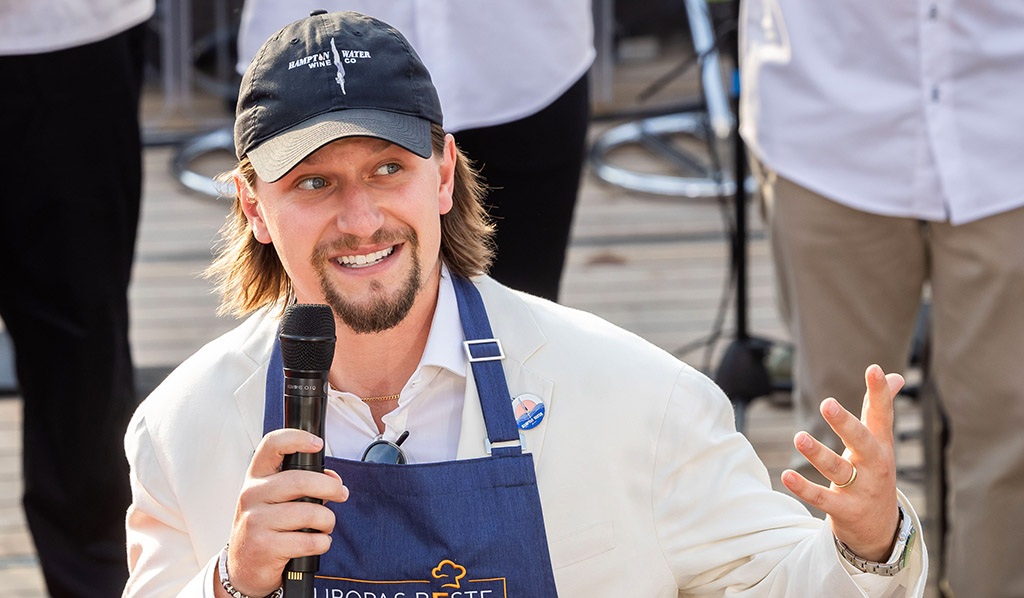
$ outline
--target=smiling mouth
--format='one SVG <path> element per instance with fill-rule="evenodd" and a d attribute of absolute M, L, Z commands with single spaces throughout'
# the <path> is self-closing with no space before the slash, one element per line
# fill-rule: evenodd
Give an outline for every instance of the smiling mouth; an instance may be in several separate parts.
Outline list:
<path fill-rule="evenodd" d="M 383 261 L 394 252 L 396 246 L 392 246 L 383 250 L 368 254 L 360 255 L 347 255 L 334 258 L 336 262 L 343 267 L 348 268 L 363 268 L 375 265 Z"/>

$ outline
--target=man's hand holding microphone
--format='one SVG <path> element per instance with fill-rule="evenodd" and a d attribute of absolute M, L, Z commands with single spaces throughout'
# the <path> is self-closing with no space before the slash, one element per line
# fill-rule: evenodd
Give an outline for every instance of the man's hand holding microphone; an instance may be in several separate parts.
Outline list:
<path fill-rule="evenodd" d="M 328 306 L 296 304 L 289 307 L 284 314 L 279 338 L 284 372 L 284 428 L 268 433 L 257 448 L 251 461 L 237 505 L 229 543 L 221 557 L 221 576 L 214 589 L 220 598 L 279 596 L 287 598 L 311 598 L 313 594 L 313 575 L 319 568 L 319 556 L 330 548 L 335 516 L 323 501 L 344 502 L 350 494 L 336 471 L 324 470 L 324 419 L 326 411 L 327 379 L 334 356 L 335 328 L 333 314 Z"/>

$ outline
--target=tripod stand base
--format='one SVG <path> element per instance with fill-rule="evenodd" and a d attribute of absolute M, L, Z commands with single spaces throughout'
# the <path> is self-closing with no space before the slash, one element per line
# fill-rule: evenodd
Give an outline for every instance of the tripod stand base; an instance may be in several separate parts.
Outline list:
<path fill-rule="evenodd" d="M 771 394 L 773 390 L 771 378 L 765 365 L 765 359 L 771 347 L 771 341 L 754 337 L 737 338 L 730 343 L 713 378 L 733 403 L 737 430 L 743 432 L 745 428 L 745 411 L 750 402 L 757 398 Z"/>

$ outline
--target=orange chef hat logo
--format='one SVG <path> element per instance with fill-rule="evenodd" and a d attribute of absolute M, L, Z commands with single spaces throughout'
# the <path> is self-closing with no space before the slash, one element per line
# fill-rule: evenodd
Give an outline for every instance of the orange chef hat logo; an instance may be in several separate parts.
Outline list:
<path fill-rule="evenodd" d="M 466 576 L 466 568 L 447 559 L 440 562 L 431 572 L 432 577 L 436 579 L 451 579 L 452 582 L 444 584 L 440 587 L 460 589 L 459 580 Z"/>

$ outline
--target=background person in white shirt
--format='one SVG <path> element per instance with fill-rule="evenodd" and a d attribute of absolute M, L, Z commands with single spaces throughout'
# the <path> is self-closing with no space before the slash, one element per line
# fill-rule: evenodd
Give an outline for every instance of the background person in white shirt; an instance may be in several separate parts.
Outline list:
<path fill-rule="evenodd" d="M 1024 596 L 1024 569 L 1018 563 L 1024 519 L 1024 377 L 1019 355 L 1024 332 L 1024 167 L 1024 3 L 1015 0 L 879 2 L 748 0 L 742 4 L 742 134 L 759 165 L 777 275 L 780 307 L 796 344 L 795 401 L 800 425 L 837 446 L 838 440 L 815 419 L 818 396 L 834 396 L 849 408 L 860 401 L 858 368 L 877 360 L 886 370 L 904 368 L 923 290 L 930 287 L 932 347 L 930 371 L 949 419 L 948 481 L 949 485 L 948 581 L 957 596 Z"/>

